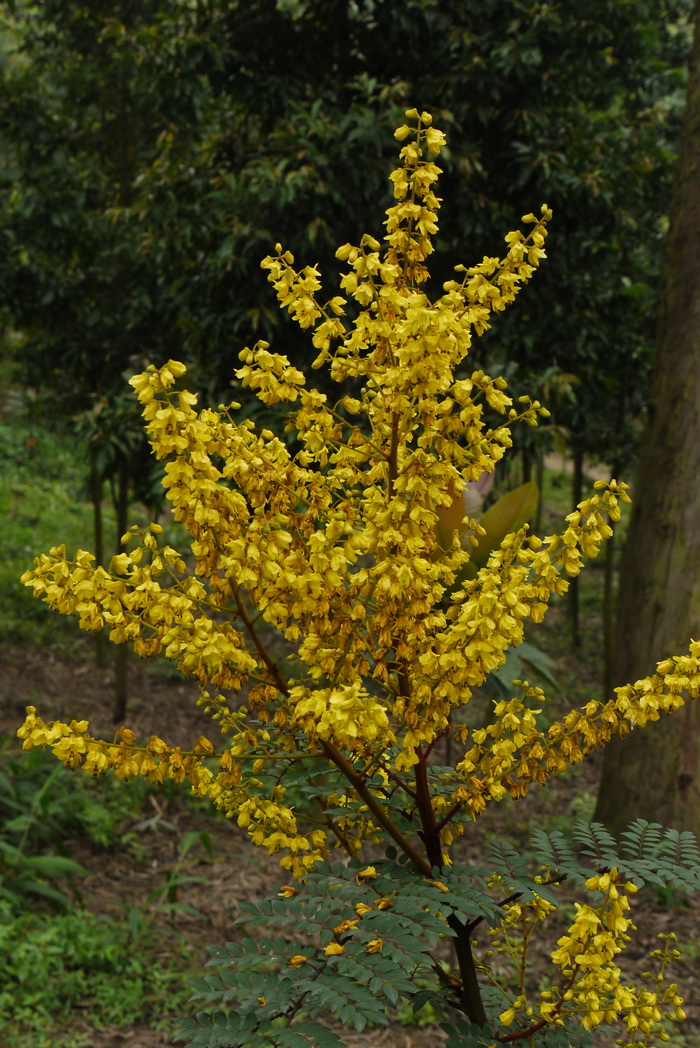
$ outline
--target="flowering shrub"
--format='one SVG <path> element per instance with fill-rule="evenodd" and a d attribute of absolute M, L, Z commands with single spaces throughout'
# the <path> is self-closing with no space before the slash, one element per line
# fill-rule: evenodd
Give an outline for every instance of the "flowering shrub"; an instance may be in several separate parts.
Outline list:
<path fill-rule="evenodd" d="M 325 300 L 316 268 L 298 269 L 281 245 L 263 262 L 281 304 L 309 334 L 320 366 L 349 390 L 334 403 L 306 384 L 304 375 L 262 341 L 240 354 L 239 381 L 267 404 L 288 403 L 292 445 L 236 416 L 237 405 L 196 411 L 196 396 L 177 385 L 186 368 L 175 360 L 132 379 L 155 454 L 166 461 L 164 485 L 175 517 L 191 534 L 191 562 L 159 541 L 160 527 L 133 528 L 106 572 L 83 550 L 70 560 L 62 546 L 39 558 L 22 580 L 53 607 L 146 657 L 162 653 L 201 684 L 202 702 L 224 736 L 221 745 L 201 736 L 187 753 L 156 737 L 140 746 L 126 727 L 110 742 L 91 737 L 87 722 L 45 724 L 32 706 L 19 733 L 26 747 L 47 746 L 71 768 L 185 782 L 235 820 L 297 880 L 249 910 L 242 920 L 274 927 L 276 938 L 236 942 L 214 950 L 211 974 L 195 982 L 204 1009 L 182 1027 L 191 1045 L 342 1045 L 340 1035 L 318 1018 L 325 1012 L 354 1027 L 383 1022 L 400 997 L 454 1009 L 446 1028 L 452 1048 L 526 1041 L 532 1045 L 584 1045 L 591 1030 L 621 1020 L 626 1044 L 651 1044 L 664 1037 L 663 1020 L 682 1017 L 680 998 L 663 976 L 672 947 L 662 949 L 659 981 L 654 990 L 625 984 L 616 962 L 632 928 L 628 898 L 646 878 L 698 885 L 698 853 L 693 840 L 639 822 L 620 847 L 599 827 L 577 829 L 582 856 L 562 836 L 540 834 L 534 846 L 543 868 L 535 875 L 506 843 L 492 848 L 488 869 L 461 864 L 459 842 L 487 806 L 558 774 L 615 735 L 654 720 L 700 692 L 700 643 L 659 665 L 656 675 L 622 688 L 606 703 L 591 702 L 543 730 L 537 723 L 545 695 L 526 681 L 518 681 L 485 728 L 468 723 L 471 694 L 522 640 L 525 621 L 541 622 L 552 594 L 562 595 L 585 557 L 596 557 L 628 497 L 624 483 L 604 482 L 568 517 L 562 534 L 539 539 L 525 528 L 507 536 L 473 578 L 463 571 L 479 523 L 466 519 L 446 547 L 437 534 L 439 514 L 506 454 L 514 424 L 535 425 L 546 409 L 526 397 L 513 404 L 504 381 L 479 371 L 455 377 L 472 342 L 514 298 L 542 260 L 550 209 L 523 217 L 528 230 L 508 233 L 506 256 L 462 267 L 433 302 L 425 290 L 438 210 L 436 157 L 445 143 L 428 114 L 410 110 L 397 133 L 402 165 L 391 175 L 396 202 L 387 212 L 385 247 L 369 234 L 336 252 L 346 267 L 338 295 Z M 556 906 L 553 888 L 565 878 L 585 892 L 571 926 L 554 949 L 547 987 L 531 986 L 526 976 L 527 945 Z M 512 959 L 514 983 L 497 978 L 488 952 L 476 963 L 473 942 L 491 927 L 491 948 Z M 303 822 L 285 796 L 311 776 L 319 819 Z M 288 665 L 270 649 L 271 626 L 289 643 Z M 440 767 L 435 754 L 449 735 L 455 766 Z M 346 852 L 345 863 L 333 859 L 332 846 Z"/>

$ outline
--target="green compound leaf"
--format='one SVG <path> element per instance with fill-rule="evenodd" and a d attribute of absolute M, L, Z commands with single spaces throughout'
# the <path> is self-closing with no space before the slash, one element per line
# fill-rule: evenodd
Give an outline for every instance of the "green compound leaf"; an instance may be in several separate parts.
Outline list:
<path fill-rule="evenodd" d="M 580 884 L 598 872 L 615 868 L 621 877 L 632 881 L 640 887 L 647 883 L 689 891 L 700 889 L 700 851 L 697 840 L 692 833 L 666 829 L 660 825 L 639 818 L 623 833 L 619 844 L 601 824 L 575 820 L 570 841 L 559 830 L 548 834 L 538 830 L 532 835 L 531 842 L 535 856 L 542 864 L 560 873 L 573 883 Z M 535 888 L 539 894 L 544 894 L 541 889 Z M 575 843 L 582 849 L 577 852 Z"/>
<path fill-rule="evenodd" d="M 207 974 L 192 981 L 193 997 L 207 1007 L 198 1013 L 197 1026 L 183 1025 L 179 1034 L 192 1045 L 243 1047 L 298 1045 L 302 1043 L 342 1045 L 342 1041 L 317 1022 L 324 1015 L 360 1032 L 369 1025 L 386 1025 L 390 1010 L 417 997 L 416 976 L 421 977 L 419 1007 L 429 1002 L 441 1008 L 446 1002 L 445 991 L 436 977 L 430 952 L 442 937 L 455 934 L 446 921 L 454 914 L 463 924 L 484 919 L 496 923 L 499 906 L 484 891 L 485 871 L 463 865 L 447 868 L 434 881 L 422 876 L 410 866 L 388 857 L 375 862 L 376 877 L 358 876 L 364 867 L 359 862 L 318 864 L 292 899 L 273 895 L 254 903 L 247 903 L 235 923 L 240 929 L 287 929 L 289 934 L 255 940 L 244 933 L 242 939 L 211 948 Z M 326 956 L 323 949 L 331 940 L 343 946 L 343 953 Z M 345 922 L 349 922 L 344 932 L 332 933 Z M 296 941 L 301 926 L 306 941 Z M 426 991 L 426 978 L 435 985 Z"/>
<path fill-rule="evenodd" d="M 431 952 L 442 938 L 455 936 L 453 917 L 467 927 L 484 922 L 499 924 L 504 896 L 531 899 L 535 894 L 556 903 L 551 887 L 536 882 L 533 861 L 557 876 L 581 885 L 594 874 L 615 867 L 622 878 L 689 889 L 698 886 L 700 867 L 696 838 L 637 819 L 618 843 L 601 825 L 577 820 L 568 839 L 561 831 L 535 832 L 526 855 L 502 840 L 489 845 L 489 863 L 481 868 L 458 863 L 425 877 L 392 852 L 373 863 L 374 875 L 369 877 L 360 861 L 317 865 L 292 899 L 273 895 L 245 906 L 235 923 L 242 938 L 211 949 L 206 974 L 192 982 L 193 998 L 206 1007 L 179 1030 L 191 1048 L 343 1048 L 342 1038 L 324 1024 L 338 1022 L 355 1031 L 387 1024 L 394 1008 L 407 1005 L 417 1012 L 428 1003 L 443 1013 L 451 992 L 439 982 Z M 586 1048 L 594 1042 L 573 1021 L 569 1027 L 537 1030 L 527 1038 L 533 1048 Z M 487 1048 L 495 1043 L 492 1031 L 459 1019 L 444 1024 L 451 1048 Z M 508 1006 L 501 990 L 485 987 L 482 993 L 487 1016 L 496 1017 Z M 500 878 L 499 899 L 493 898 L 489 880 L 495 872 Z M 256 940 L 246 933 L 252 927 L 272 932 Z M 325 948 L 334 941 L 344 952 L 325 955 Z"/>

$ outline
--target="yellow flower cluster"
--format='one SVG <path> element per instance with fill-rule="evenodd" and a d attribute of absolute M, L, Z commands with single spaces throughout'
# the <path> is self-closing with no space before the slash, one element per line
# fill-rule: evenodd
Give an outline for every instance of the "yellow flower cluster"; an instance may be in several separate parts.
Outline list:
<path fill-rule="evenodd" d="M 567 933 L 559 939 L 551 958 L 559 973 L 559 986 L 539 992 L 539 1002 L 531 1005 L 524 984 L 525 962 L 529 940 L 537 924 L 546 919 L 555 908 L 540 897 L 526 903 L 515 901 L 507 905 L 500 925 L 491 931 L 492 949 L 510 957 L 520 975 L 518 992 L 499 1019 L 504 1027 L 518 1026 L 533 1031 L 552 1024 L 561 1026 L 572 1016 L 577 1016 L 583 1028 L 591 1032 L 603 1023 L 612 1024 L 621 1016 L 634 1045 L 652 1045 L 651 1036 L 666 1042 L 670 1038 L 661 1024 L 662 1019 L 679 1020 L 684 1018 L 676 985 L 664 983 L 665 969 L 673 954 L 668 945 L 676 936 L 666 936 L 665 949 L 651 955 L 660 961 L 656 990 L 652 991 L 624 983 L 616 959 L 635 928 L 629 916 L 629 896 L 638 890 L 632 882 L 623 883 L 614 868 L 587 880 L 586 887 L 593 895 L 593 903 L 575 904 L 575 917 Z"/>
<path fill-rule="evenodd" d="M 459 498 L 467 483 L 494 469 L 510 446 L 513 423 L 535 425 L 546 409 L 525 397 L 514 406 L 502 379 L 460 369 L 472 342 L 515 297 L 543 258 L 550 208 L 523 217 L 529 231 L 508 233 L 505 256 L 462 267 L 433 301 L 424 289 L 440 203 L 435 191 L 444 139 L 427 114 L 410 109 L 397 133 L 402 164 L 392 176 L 394 202 L 387 213 L 384 243 L 368 235 L 336 252 L 344 268 L 339 294 L 325 300 L 316 268 L 295 269 L 294 257 L 280 246 L 262 263 L 284 309 L 305 329 L 333 380 L 353 382 L 336 403 L 307 385 L 303 374 L 263 342 L 240 352 L 239 383 L 266 404 L 288 403 L 293 445 L 235 415 L 238 404 L 198 410 L 196 396 L 178 386 L 186 368 L 176 360 L 132 378 L 155 455 L 165 463 L 164 485 L 174 515 L 191 536 L 188 561 L 162 541 L 158 526 L 131 530 L 107 571 L 81 550 L 71 560 L 62 546 L 39 558 L 22 579 L 40 597 L 88 630 L 108 629 L 112 641 L 131 644 L 140 656 L 164 655 L 202 685 L 202 701 L 227 739 L 222 753 L 204 739 L 185 755 L 157 738 L 138 748 L 127 732 L 112 744 L 91 738 L 83 723 L 45 725 L 31 708 L 20 734 L 26 747 L 49 746 L 67 763 L 97 775 L 111 767 L 120 776 L 175 777 L 224 809 L 296 874 L 302 875 L 324 851 L 326 833 L 334 833 L 350 851 L 386 832 L 411 856 L 417 854 L 386 813 L 387 788 L 372 790 L 380 773 L 395 785 L 422 775 L 434 742 L 449 731 L 465 747 L 449 786 L 428 804 L 422 784 L 412 791 L 431 827 L 438 825 L 445 847 L 488 804 L 559 772 L 613 735 L 656 718 L 700 690 L 700 647 L 660 665 L 657 675 L 630 686 L 605 705 L 592 703 L 541 732 L 536 717 L 545 696 L 525 682 L 496 709 L 493 724 L 472 733 L 453 716 L 522 638 L 525 621 L 541 622 L 552 594 L 562 594 L 586 557 L 596 556 L 628 497 L 624 483 L 604 483 L 567 518 L 564 533 L 539 539 L 524 529 L 508 536 L 475 578 L 454 589 L 469 556 L 456 535 L 446 550 L 438 538 L 438 510 Z M 347 781 L 347 817 L 305 834 L 266 768 L 310 755 L 326 758 Z M 293 659 L 289 672 L 268 649 L 272 629 L 284 636 Z"/>

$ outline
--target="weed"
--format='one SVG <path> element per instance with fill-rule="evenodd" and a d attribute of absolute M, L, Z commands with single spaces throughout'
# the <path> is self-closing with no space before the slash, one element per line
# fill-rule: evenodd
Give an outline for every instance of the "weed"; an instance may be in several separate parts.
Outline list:
<path fill-rule="evenodd" d="M 7 904 L 0 902 L 0 1025 L 7 1048 L 35 1048 L 43 1043 L 59 1048 L 77 1047 L 76 1039 L 62 1040 L 57 1033 L 75 1009 L 88 1009 L 91 1023 L 97 1026 L 113 1023 L 121 1025 L 150 1020 L 166 1011 L 171 1014 L 184 1006 L 189 996 L 185 971 L 190 956 L 186 951 L 179 956 L 169 955 L 165 964 L 157 954 L 154 941 L 140 940 L 134 943 L 128 924 L 79 910 L 71 910 L 63 914 L 14 916 Z"/>
<path fill-rule="evenodd" d="M 0 766 L 0 818 L 2 822 L 0 833 L 0 898 L 10 905 L 15 912 L 27 905 L 30 898 L 40 898 L 53 905 L 64 906 L 71 901 L 64 888 L 69 888 L 75 898 L 80 897 L 73 880 L 74 875 L 85 872 L 82 866 L 63 855 L 47 854 L 45 849 L 58 841 L 54 819 L 64 811 L 66 791 L 58 785 L 69 775 L 61 765 L 52 768 L 43 758 L 31 754 L 26 761 L 4 760 Z"/>
<path fill-rule="evenodd" d="M 207 878 L 188 873 L 185 864 L 186 857 L 195 844 L 200 844 L 210 860 L 214 857 L 209 835 L 203 831 L 192 831 L 185 836 L 176 862 L 166 875 L 165 883 L 148 897 L 153 912 L 165 912 L 170 922 L 174 925 L 177 914 L 183 913 L 207 920 L 206 916 L 195 908 L 182 902 L 180 898 L 180 890 L 187 885 L 207 883 Z"/>

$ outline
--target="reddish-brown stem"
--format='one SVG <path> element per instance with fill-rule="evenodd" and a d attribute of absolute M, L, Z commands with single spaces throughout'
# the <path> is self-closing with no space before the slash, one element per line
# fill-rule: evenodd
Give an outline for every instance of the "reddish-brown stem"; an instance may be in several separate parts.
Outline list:
<path fill-rule="evenodd" d="M 232 585 L 232 591 L 238 612 L 259 655 L 279 690 L 282 694 L 289 695 L 289 689 L 286 681 L 282 675 L 276 662 L 271 658 L 258 634 L 253 621 L 247 612 L 237 586 Z"/>
<path fill-rule="evenodd" d="M 432 741 L 427 745 L 426 750 L 426 757 L 429 757 L 433 749 L 438 741 L 446 735 L 449 731 L 450 727 L 448 726 L 438 733 L 436 735 Z"/>
<path fill-rule="evenodd" d="M 456 802 L 442 819 L 438 822 L 436 827 L 439 832 L 448 824 L 460 808 L 464 806 L 464 802 Z"/>
<path fill-rule="evenodd" d="M 548 1020 L 543 1019 L 526 1029 L 507 1036 L 498 1036 L 497 1040 L 502 1043 L 514 1043 L 525 1038 L 531 1037 L 537 1032 L 548 1025 Z"/>
<path fill-rule="evenodd" d="M 348 855 L 352 858 L 353 852 L 349 839 L 344 832 L 324 810 L 324 816 L 328 826 Z"/>
<path fill-rule="evenodd" d="M 379 762 L 379 766 L 385 774 L 410 796 L 415 800 L 416 798 L 416 792 L 410 788 L 407 783 L 403 780 L 383 762 Z"/>
<path fill-rule="evenodd" d="M 431 866 L 441 868 L 443 864 L 442 859 L 442 848 L 431 798 L 427 772 L 427 754 L 419 747 L 416 751 L 419 758 L 414 770 L 415 780 L 415 797 L 421 822 L 422 832 L 422 837 Z"/>
<path fill-rule="evenodd" d="M 411 860 L 418 871 L 425 876 L 431 876 L 432 870 L 430 864 L 415 848 L 408 839 L 397 827 L 367 785 L 362 777 L 355 769 L 352 764 L 332 743 L 321 740 L 322 747 L 326 755 L 338 768 L 353 787 L 366 805 L 376 820 L 399 847 Z"/>

